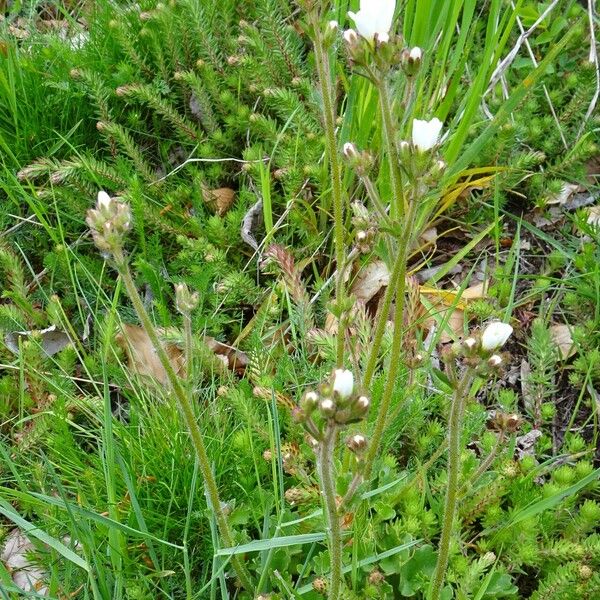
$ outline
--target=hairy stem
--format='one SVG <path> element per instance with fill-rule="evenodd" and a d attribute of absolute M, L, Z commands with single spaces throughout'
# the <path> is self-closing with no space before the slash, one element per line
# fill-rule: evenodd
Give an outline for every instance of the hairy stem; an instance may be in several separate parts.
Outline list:
<path fill-rule="evenodd" d="M 405 211 L 405 203 L 402 180 L 400 170 L 400 162 L 399 155 L 396 143 L 396 129 L 394 124 L 387 80 L 384 75 L 377 79 L 379 94 L 379 101 L 383 122 L 384 135 L 390 169 L 390 176 L 392 192 L 392 201 L 390 207 L 390 214 L 393 220 L 401 219 L 404 215 Z"/>
<path fill-rule="evenodd" d="M 337 267 L 336 290 L 336 301 L 339 307 L 344 297 L 344 281 L 343 277 L 344 253 L 344 233 L 341 167 L 337 144 L 335 128 L 336 110 L 335 88 L 332 84 L 332 75 L 329 56 L 324 44 L 319 21 L 316 14 L 314 14 L 313 23 L 315 34 L 314 44 L 315 56 L 322 102 L 322 108 L 327 154 L 329 160 L 332 185 L 332 192 L 334 223 L 335 258 Z M 337 336 L 336 361 L 338 367 L 343 366 L 344 346 L 344 333 L 340 318 L 340 325 Z"/>
<path fill-rule="evenodd" d="M 166 373 L 171 386 L 186 424 L 198 459 L 200 470 L 204 479 L 211 507 L 214 512 L 221 537 L 224 544 L 231 548 L 234 544 L 233 537 L 221 504 L 216 481 L 213 474 L 201 431 L 196 420 L 191 402 L 170 362 L 136 288 L 127 262 L 122 255 L 114 255 L 118 271 L 123 281 L 134 308 L 148 336 Z M 250 574 L 243 562 L 238 556 L 233 555 L 231 559 L 232 566 L 244 589 L 253 592 L 253 586 Z"/>
<path fill-rule="evenodd" d="M 461 442 L 463 418 L 468 386 L 472 378 L 471 372 L 467 370 L 464 374 L 462 380 L 457 384 L 450 411 L 448 431 L 448 450 L 449 454 L 447 470 L 447 480 L 442 529 L 438 550 L 438 558 L 431 588 L 430 600 L 439 600 L 444 582 L 448 563 L 450 546 L 455 520 L 459 491 L 458 485 L 460 472 Z"/>
<path fill-rule="evenodd" d="M 328 594 L 328 600 L 339 600 L 342 582 L 342 548 L 341 525 L 337 506 L 334 467 L 334 455 L 338 434 L 337 424 L 332 423 L 327 425 L 318 452 L 318 464 L 328 529 L 328 538 L 331 570 Z"/>

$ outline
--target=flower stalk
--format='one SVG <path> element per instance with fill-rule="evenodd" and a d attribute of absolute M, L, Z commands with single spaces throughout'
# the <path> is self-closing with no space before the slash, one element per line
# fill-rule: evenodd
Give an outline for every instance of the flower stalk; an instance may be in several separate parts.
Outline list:
<path fill-rule="evenodd" d="M 234 539 L 220 500 L 217 484 L 213 473 L 202 433 L 197 422 L 192 404 L 190 391 L 185 389 L 180 379 L 174 370 L 135 285 L 127 259 L 123 250 L 124 237 L 130 226 L 131 216 L 128 205 L 110 198 L 103 191 L 99 196 L 96 208 L 88 211 L 87 222 L 91 229 L 96 244 L 105 254 L 112 257 L 116 268 L 123 282 L 134 309 L 142 325 L 150 340 L 164 370 L 189 432 L 203 478 L 209 502 L 215 516 L 222 542 L 229 547 L 234 546 Z M 232 566 L 243 588 L 251 592 L 254 588 L 250 573 L 240 557 L 234 555 L 231 559 Z M 189 314 L 198 298 L 193 295 L 187 295 L 188 304 L 182 306 L 180 300 L 182 295 L 178 294 L 178 306 Z M 187 351 L 189 361 L 191 352 L 191 346 Z M 186 340 L 186 345 L 191 344 L 191 340 Z"/>
<path fill-rule="evenodd" d="M 335 256 L 337 268 L 337 275 L 335 283 L 335 299 L 338 313 L 341 313 L 345 291 L 343 278 L 345 257 L 344 250 L 344 230 L 343 201 L 341 167 L 335 128 L 335 123 L 337 111 L 335 90 L 332 81 L 332 76 L 328 46 L 325 42 L 317 11 L 311 11 L 314 36 L 313 40 L 319 85 L 322 101 L 322 114 L 325 133 L 327 156 L 329 161 L 331 178 L 334 222 L 334 234 Z M 344 329 L 341 322 L 341 314 L 337 314 L 340 324 L 338 330 L 336 348 L 336 365 L 341 368 L 343 361 L 345 340 Z"/>

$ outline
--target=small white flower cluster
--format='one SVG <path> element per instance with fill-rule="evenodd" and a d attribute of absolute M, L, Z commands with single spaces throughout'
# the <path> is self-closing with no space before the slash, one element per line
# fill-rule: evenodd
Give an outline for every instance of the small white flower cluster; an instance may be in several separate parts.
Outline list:
<path fill-rule="evenodd" d="M 513 328 L 510 324 L 499 321 L 493 321 L 487 325 L 480 335 L 467 337 L 462 343 L 462 352 L 464 356 L 474 358 L 478 363 L 482 358 L 487 360 L 487 366 L 492 369 L 498 369 L 505 363 L 502 354 L 497 353 L 507 342 L 513 332 Z"/>
<path fill-rule="evenodd" d="M 87 211 L 86 222 L 90 229 L 96 246 L 104 253 L 108 255 L 113 254 L 120 249 L 123 238 L 131 226 L 131 212 L 128 204 L 112 198 L 105 191 L 99 191 L 97 198 L 96 207 Z"/>
<path fill-rule="evenodd" d="M 336 369 L 332 374 L 330 380 L 319 387 L 317 391 L 307 391 L 293 412 L 294 419 L 304 425 L 311 438 L 318 442 L 322 437 L 323 430 L 330 424 L 341 426 L 360 421 L 367 413 L 371 402 L 368 397 L 357 392 L 352 371 L 345 369 Z M 364 445 L 361 440 L 355 440 L 357 447 Z"/>

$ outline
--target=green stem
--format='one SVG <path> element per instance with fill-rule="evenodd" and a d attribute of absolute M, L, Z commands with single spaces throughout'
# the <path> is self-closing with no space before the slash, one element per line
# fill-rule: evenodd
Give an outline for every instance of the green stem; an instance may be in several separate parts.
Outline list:
<path fill-rule="evenodd" d="M 191 402 L 171 364 L 168 357 L 145 308 L 133 281 L 127 262 L 120 253 L 114 255 L 118 271 L 123 281 L 134 308 L 150 340 L 165 371 L 189 431 L 192 442 L 198 459 L 199 467 L 204 479 L 211 507 L 214 512 L 221 537 L 224 544 L 228 547 L 233 547 L 234 543 L 233 537 L 221 505 L 216 481 L 213 474 L 201 431 L 196 420 Z M 242 561 L 238 556 L 233 555 L 231 559 L 232 566 L 244 589 L 252 592 L 253 588 L 250 573 Z"/>
<path fill-rule="evenodd" d="M 327 153 L 329 161 L 332 183 L 332 190 L 334 225 L 335 255 L 338 275 L 336 279 L 336 303 L 340 306 L 344 297 L 343 267 L 344 263 L 344 237 L 343 204 L 341 169 L 335 130 L 336 108 L 335 91 L 331 80 L 332 76 L 329 55 L 324 45 L 321 30 L 321 25 L 315 11 L 313 21 L 315 36 L 314 43 L 315 57 L 322 100 L 322 107 Z M 344 346 L 344 333 L 340 317 L 340 325 L 337 336 L 336 362 L 338 367 L 343 366 Z"/>
<path fill-rule="evenodd" d="M 338 430 L 336 424 L 328 424 L 318 452 L 318 464 L 327 521 L 330 560 L 331 568 L 328 596 L 328 600 L 339 600 L 342 581 L 342 544 L 341 527 L 337 503 L 334 472 L 334 453 L 336 445 Z"/>
<path fill-rule="evenodd" d="M 390 362 L 386 377 L 386 382 L 383 394 L 378 407 L 376 421 L 365 460 L 364 473 L 365 479 L 369 479 L 374 461 L 378 455 L 389 412 L 397 377 L 402 360 L 402 347 L 404 328 L 404 316 L 406 269 L 408 247 L 413 236 L 404 235 L 394 269 L 397 270 L 397 278 L 395 282 L 396 296 L 394 315 L 394 326 Z M 369 362 L 376 362 L 375 350 L 373 346 Z M 379 316 L 380 321 L 387 318 L 387 311 Z M 409 214 L 413 212 L 413 207 L 417 202 L 412 202 Z M 392 286 L 392 278 L 390 278 L 390 286 Z M 383 322 L 383 331 L 386 326 Z M 381 345 L 381 339 L 377 342 Z"/>
<path fill-rule="evenodd" d="M 458 482 L 460 473 L 461 441 L 464 410 L 466 400 L 468 385 L 471 380 L 471 374 L 468 369 L 463 376 L 462 381 L 457 385 L 453 400 L 449 419 L 448 438 L 448 450 L 449 454 L 447 470 L 447 479 L 442 530 L 438 550 L 438 559 L 431 589 L 430 600 L 439 600 L 444 582 L 448 563 L 450 546 L 454 526 L 459 490 Z"/>
<path fill-rule="evenodd" d="M 404 310 L 404 289 L 408 251 L 412 238 L 413 223 L 416 213 L 416 202 L 414 199 L 409 205 L 409 210 L 403 224 L 403 232 L 396 258 L 393 265 L 389 283 L 382 302 L 372 344 L 363 379 L 365 389 L 369 388 L 377 363 L 389 312 L 394 296 L 397 298 L 396 309 L 396 315 L 399 309 Z M 400 161 L 395 139 L 396 131 L 393 124 L 391 107 L 386 79 L 369 72 L 372 80 L 376 82 L 379 92 L 380 106 L 384 127 L 384 137 L 386 142 L 392 190 L 392 201 L 390 205 L 390 215 L 393 222 L 399 217 L 404 216 L 405 197 L 400 172 Z M 394 338 L 399 351 L 401 341 L 402 327 L 400 321 L 400 327 L 395 327 Z M 376 430 L 383 429 L 385 417 L 379 408 Z M 375 444 L 371 444 L 369 454 L 374 457 L 378 449 Z M 399 362 L 399 357 L 393 355 L 392 362 Z M 369 470 L 365 472 L 365 476 L 369 477 L 370 465 Z"/>
<path fill-rule="evenodd" d="M 403 218 L 405 211 L 405 203 L 402 180 L 400 170 L 400 160 L 396 142 L 396 129 L 394 125 L 387 81 L 384 75 L 377 79 L 379 94 L 379 101 L 383 122 L 384 133 L 390 169 L 390 178 L 392 190 L 392 201 L 390 207 L 390 215 L 393 221 Z"/>

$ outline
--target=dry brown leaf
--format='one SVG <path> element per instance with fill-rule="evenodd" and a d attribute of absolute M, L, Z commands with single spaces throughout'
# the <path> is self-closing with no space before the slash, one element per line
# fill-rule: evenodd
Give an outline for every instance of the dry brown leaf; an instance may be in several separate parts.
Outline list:
<path fill-rule="evenodd" d="M 122 331 L 117 334 L 116 339 L 117 344 L 124 349 L 128 356 L 129 362 L 129 369 L 134 373 L 142 377 L 151 377 L 163 385 L 167 384 L 168 378 L 150 339 L 145 330 L 139 326 L 128 324 L 123 324 Z M 185 373 L 184 352 L 175 344 L 171 342 L 163 342 L 163 346 L 166 352 L 172 367 L 176 373 Z M 159 335 L 163 335 L 164 331 L 158 330 Z"/>
<path fill-rule="evenodd" d="M 559 192 L 553 195 L 548 198 L 546 203 L 549 205 L 564 205 L 571 196 L 580 189 L 580 184 L 564 183 L 563 186 Z"/>
<path fill-rule="evenodd" d="M 421 234 L 420 238 L 420 242 L 432 245 L 436 243 L 438 236 L 437 227 L 431 227 L 426 230 Z"/>
<path fill-rule="evenodd" d="M 205 188 L 202 191 L 204 201 L 217 215 L 222 216 L 227 212 L 234 202 L 235 192 L 232 188 L 225 187 L 210 190 Z"/>
<path fill-rule="evenodd" d="M 390 273 L 384 262 L 378 260 L 368 264 L 362 269 L 358 273 L 351 287 L 350 292 L 353 295 L 360 301 L 366 303 L 370 301 L 381 289 L 389 284 L 390 277 Z"/>
<path fill-rule="evenodd" d="M 424 319 L 424 328 L 430 330 L 440 322 L 445 321 L 445 326 L 439 337 L 440 343 L 448 343 L 464 334 L 465 315 L 464 311 L 469 301 L 487 297 L 488 281 L 483 281 L 467 288 L 462 292 L 451 290 L 441 290 L 425 286 L 420 287 L 421 294 L 427 298 L 431 304 L 431 308 L 428 312 L 429 316 Z"/>
<path fill-rule="evenodd" d="M 588 208 L 587 211 L 587 223 L 592 226 L 600 226 L 600 205 L 596 205 Z"/>
<path fill-rule="evenodd" d="M 131 371 L 139 376 L 153 379 L 166 386 L 168 380 L 167 375 L 155 351 L 151 341 L 144 329 L 136 325 L 124 324 L 121 331 L 116 337 L 116 343 L 126 351 L 129 360 L 128 366 Z M 246 354 L 232 347 L 222 343 L 209 336 L 205 336 L 203 340 L 208 350 L 213 353 L 216 361 L 215 367 L 219 370 L 231 370 L 242 376 L 250 361 Z M 163 345 L 174 371 L 181 376 L 185 376 L 186 368 L 184 352 L 177 343 L 163 339 Z M 160 337 L 166 337 L 168 332 L 160 329 L 156 331 Z"/>
<path fill-rule="evenodd" d="M 19 529 L 15 528 L 8 535 L 5 541 L 0 554 L 0 561 L 2 561 L 10 574 L 16 587 L 26 592 L 31 592 L 35 591 L 39 596 L 47 596 L 49 591 L 45 583 L 48 574 L 39 566 L 32 562 L 31 558 L 36 552 L 36 548 L 24 534 Z"/>
<path fill-rule="evenodd" d="M 550 333 L 553 341 L 558 349 L 561 359 L 565 360 L 574 355 L 577 351 L 576 345 L 574 343 L 572 338 L 571 327 L 565 324 L 557 324 L 550 326 Z"/>
<path fill-rule="evenodd" d="M 73 344 L 70 337 L 64 332 L 56 328 L 56 326 L 52 326 L 42 330 L 34 330 L 10 332 L 6 334 L 4 340 L 5 344 L 10 351 L 17 355 L 20 353 L 19 340 L 25 341 L 29 339 L 34 339 L 38 340 L 45 356 L 51 356 L 59 352 L 66 347 Z"/>

